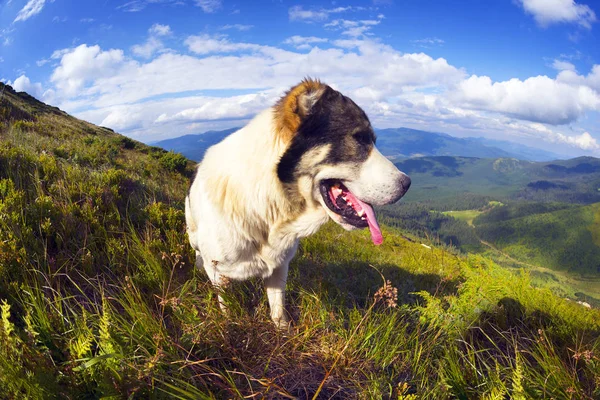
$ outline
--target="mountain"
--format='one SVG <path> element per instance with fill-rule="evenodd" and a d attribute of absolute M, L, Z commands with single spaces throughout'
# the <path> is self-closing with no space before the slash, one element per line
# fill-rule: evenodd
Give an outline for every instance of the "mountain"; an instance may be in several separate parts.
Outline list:
<path fill-rule="evenodd" d="M 287 310 L 295 323 L 290 332 L 277 331 L 270 320 L 262 281 L 233 282 L 221 291 L 212 287 L 205 273 L 194 269 L 194 253 L 187 241 L 183 205 L 194 164 L 182 156 L 136 142 L 110 130 L 77 119 L 0 83 L 0 218 L 0 399 L 82 398 L 176 398 L 187 399 L 254 398 L 329 398 L 334 399 L 381 398 L 596 398 L 598 393 L 597 350 L 600 346 L 600 310 L 590 309 L 533 286 L 528 276 L 512 272 L 481 256 L 466 256 L 383 224 L 384 245 L 372 247 L 367 231 L 347 232 L 332 222 L 302 242 L 289 270 Z M 570 163 L 562 173 L 569 174 L 588 168 Z M 223 298 L 228 312 L 222 312 L 217 297 Z"/>
<path fill-rule="evenodd" d="M 396 128 L 392 129 L 376 129 L 378 149 L 385 155 L 391 158 L 398 158 L 422 156 L 457 156 L 487 158 L 497 158 L 502 157 L 529 160 L 549 160 L 561 158 L 552 154 L 524 146 L 516 145 L 507 142 L 468 138 L 464 139 L 451 136 L 446 134 L 423 131 L 405 128 Z M 180 153 L 193 160 L 199 161 L 208 147 L 219 142 L 225 137 L 240 128 L 234 128 L 221 131 L 210 131 L 205 133 L 188 135 L 156 142 L 151 144 Z"/>
<path fill-rule="evenodd" d="M 405 128 L 394 128 L 392 129 L 376 129 L 377 139 L 377 145 L 380 151 L 385 155 L 391 158 L 397 158 L 427 156 L 457 156 L 487 158 L 514 157 L 516 155 L 501 149 L 455 137 L 446 134 L 429 132 Z"/>
<path fill-rule="evenodd" d="M 540 149 L 523 145 L 518 143 L 506 141 L 490 139 L 488 138 L 479 137 L 477 138 L 464 138 L 467 142 L 479 144 L 500 149 L 512 154 L 514 158 L 532 161 L 548 161 L 568 158 L 558 154 Z"/>
<path fill-rule="evenodd" d="M 210 131 L 200 134 L 191 134 L 151 143 L 156 146 L 179 153 L 192 160 L 199 161 L 201 160 L 206 150 L 211 146 L 221 141 L 227 136 L 241 128 L 237 127 L 219 131 Z"/>

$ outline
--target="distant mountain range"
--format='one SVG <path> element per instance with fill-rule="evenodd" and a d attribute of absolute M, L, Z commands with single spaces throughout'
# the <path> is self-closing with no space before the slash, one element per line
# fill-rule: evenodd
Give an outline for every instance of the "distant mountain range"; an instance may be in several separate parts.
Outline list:
<path fill-rule="evenodd" d="M 492 140 L 484 138 L 458 138 L 446 134 L 423 131 L 405 128 L 394 128 L 390 129 L 376 129 L 378 147 L 383 154 L 391 158 L 403 158 L 425 156 L 456 156 L 486 158 L 515 158 L 530 161 L 548 161 L 564 158 L 556 154 L 533 148 L 505 141 Z M 180 153 L 190 159 L 197 161 L 201 160 L 206 150 L 239 128 L 233 128 L 221 131 L 211 131 L 200 134 L 192 134 L 156 142 L 152 145 Z"/>

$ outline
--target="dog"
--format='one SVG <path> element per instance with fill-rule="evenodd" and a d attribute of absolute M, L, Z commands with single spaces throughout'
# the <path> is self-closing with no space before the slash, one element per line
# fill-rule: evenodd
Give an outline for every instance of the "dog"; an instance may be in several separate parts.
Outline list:
<path fill-rule="evenodd" d="M 383 239 L 372 206 L 391 204 L 400 199 L 410 187 L 411 180 L 378 151 L 375 145 L 376 138 L 366 113 L 350 99 L 318 80 L 307 78 L 292 88 L 272 107 L 260 113 L 245 126 L 208 149 L 198 166 L 185 202 L 187 231 L 191 246 L 196 250 L 196 267 L 205 269 L 213 285 L 220 287 L 230 279 L 241 280 L 261 276 L 264 280 L 272 320 L 280 329 L 290 326 L 284 307 L 285 290 L 289 263 L 298 248 L 299 239 L 314 234 L 329 218 L 348 230 L 369 227 L 373 244 L 380 245 Z"/>

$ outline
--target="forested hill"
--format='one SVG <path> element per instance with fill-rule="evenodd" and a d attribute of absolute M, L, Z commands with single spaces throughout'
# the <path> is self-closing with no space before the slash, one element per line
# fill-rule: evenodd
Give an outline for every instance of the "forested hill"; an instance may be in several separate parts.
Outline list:
<path fill-rule="evenodd" d="M 443 157 L 423 157 L 400 160 L 395 163 L 397 167 L 410 175 L 414 182 L 405 199 L 409 201 L 421 201 L 434 198 L 438 199 L 455 198 L 466 193 L 483 196 L 491 196 L 498 200 L 508 198 L 531 201 L 556 201 L 585 204 L 600 202 L 600 159 L 591 157 L 581 157 L 568 160 L 559 160 L 548 162 L 535 162 L 518 160 L 513 158 L 503 158 L 489 159 L 445 156 Z"/>
<path fill-rule="evenodd" d="M 151 398 L 164 399 L 291 398 L 359 399 L 372 398 L 555 398 L 592 399 L 600 396 L 600 312 L 533 287 L 528 275 L 509 272 L 483 257 L 458 255 L 453 249 L 422 243 L 418 237 L 383 225 L 384 245 L 373 247 L 366 231 L 347 232 L 329 223 L 316 235 L 303 240 L 289 272 L 287 310 L 294 324 L 289 332 L 277 331 L 271 322 L 261 280 L 235 283 L 221 294 L 229 312 L 221 312 L 216 291 L 202 272 L 194 269 L 192 252 L 185 234 L 183 201 L 194 164 L 180 155 L 153 148 L 75 118 L 0 83 L 0 195 L 0 399 Z"/>

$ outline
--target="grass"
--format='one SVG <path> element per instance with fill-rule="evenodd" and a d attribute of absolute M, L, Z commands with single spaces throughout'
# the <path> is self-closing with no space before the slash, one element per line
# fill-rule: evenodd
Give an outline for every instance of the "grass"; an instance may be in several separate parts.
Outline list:
<path fill-rule="evenodd" d="M 447 211 L 442 214 L 447 215 L 457 219 L 465 221 L 469 226 L 473 226 L 473 220 L 478 216 L 484 212 L 480 210 L 464 210 L 462 211 Z"/>
<path fill-rule="evenodd" d="M 463 256 L 439 247 L 424 248 L 416 237 L 383 225 L 384 245 L 373 247 L 366 231 L 347 232 L 329 223 L 316 235 L 303 240 L 290 269 L 287 309 L 294 323 L 290 332 L 278 332 L 270 321 L 261 280 L 237 282 L 222 294 L 230 312 L 223 314 L 206 276 L 192 267 L 192 254 L 185 235 L 183 208 L 189 165 L 183 167 L 179 158 L 138 143 L 132 143 L 111 132 L 77 121 L 10 92 L 0 105 L 9 118 L 1 121 L 0 167 L 0 398 L 168 398 L 193 399 L 250 398 L 318 398 L 359 399 L 544 398 L 591 399 L 600 397 L 600 310 L 588 309 L 532 286 L 529 275 L 509 271 L 480 256 Z"/>

